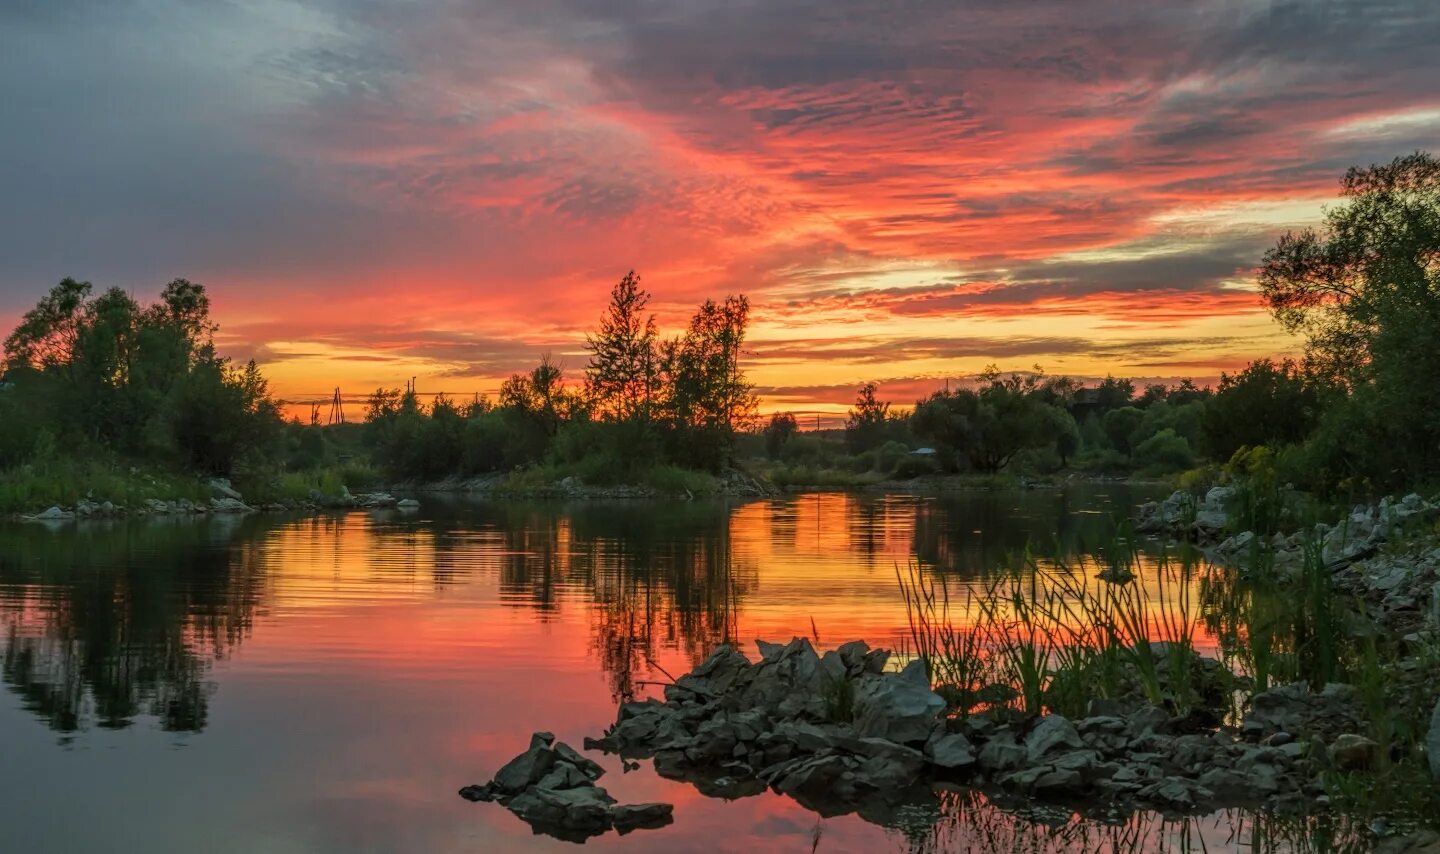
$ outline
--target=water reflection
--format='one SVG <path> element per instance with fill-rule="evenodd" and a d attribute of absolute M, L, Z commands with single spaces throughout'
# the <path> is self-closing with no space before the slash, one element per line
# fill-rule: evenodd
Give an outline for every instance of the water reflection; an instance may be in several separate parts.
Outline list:
<path fill-rule="evenodd" d="M 138 716 L 153 716 L 166 731 L 201 731 L 205 726 L 213 687 L 208 680 L 209 662 L 225 655 L 247 636 L 262 595 L 263 575 L 254 563 L 228 550 L 228 543 L 254 532 L 255 527 L 223 520 L 135 525 L 97 524 L 57 530 L 38 526 L 7 526 L 0 533 L 0 633 L 4 633 L 2 679 L 22 700 L 23 706 L 57 731 L 67 734 L 93 725 L 109 729 L 125 728 Z"/>
<path fill-rule="evenodd" d="M 721 641 L 818 635 L 821 648 L 859 637 L 892 647 L 907 633 L 894 567 L 915 561 L 935 576 L 972 584 L 1031 543 L 1043 554 L 1086 554 L 1108 539 L 1110 520 L 1144 497 L 1114 488 L 998 495 L 912 496 L 802 495 L 738 504 L 720 502 L 580 504 L 477 503 L 425 497 L 423 512 L 75 525 L 56 529 L 0 524 L 0 653 L 13 704 L 0 703 L 0 747 L 15 773 L 0 780 L 0 798 L 12 805 L 19 848 L 98 849 L 124 833 L 164 850 L 195 850 L 229 838 L 223 850 L 424 850 L 545 848 L 504 810 L 481 811 L 453 796 L 458 785 L 486 778 L 539 728 L 576 743 L 614 718 L 614 702 L 697 662 Z M 808 848 L 818 828 L 821 850 L 1033 850 L 1233 847 L 1246 834 L 1299 839 L 1316 828 L 1237 813 L 1179 822 L 1146 814 L 1108 823 L 998 809 L 977 792 L 940 792 L 936 808 L 875 827 L 853 816 L 822 820 L 773 792 L 731 803 L 704 798 L 688 786 L 611 766 L 605 785 L 624 802 L 675 802 L 676 825 L 623 843 L 642 850 Z M 53 806 L 79 796 L 109 809 L 91 823 L 72 822 Z M 48 732 L 110 749 L 57 751 Z M 162 806 L 186 817 L 158 829 L 144 819 Z M 185 752 L 145 732 L 191 733 Z M 136 773 L 154 786 L 123 786 Z"/>

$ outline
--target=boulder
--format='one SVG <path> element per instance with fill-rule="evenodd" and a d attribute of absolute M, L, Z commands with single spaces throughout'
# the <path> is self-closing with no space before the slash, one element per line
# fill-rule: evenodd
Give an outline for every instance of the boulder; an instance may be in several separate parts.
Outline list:
<path fill-rule="evenodd" d="M 556 753 L 549 747 L 555 738 L 552 734 L 545 732 L 537 732 L 532 735 L 530 747 L 505 765 L 495 774 L 493 785 L 499 791 L 513 794 L 518 793 L 537 783 L 548 773 L 555 762 Z"/>
<path fill-rule="evenodd" d="M 72 514 L 63 510 L 57 506 L 51 506 L 45 510 L 31 517 L 32 519 L 42 521 L 57 521 L 70 519 Z"/>
<path fill-rule="evenodd" d="M 220 478 L 210 479 L 209 486 L 215 498 L 226 499 L 230 499 L 239 502 L 243 502 L 243 496 L 232 487 L 228 479 Z"/>
<path fill-rule="evenodd" d="M 1372 767 L 1378 758 L 1379 746 L 1375 741 L 1353 733 L 1339 735 L 1330 746 L 1329 755 L 1332 762 L 1338 770 L 1362 770 Z"/>
<path fill-rule="evenodd" d="M 212 512 L 219 513 L 247 513 L 254 512 L 252 508 L 237 499 L 231 498 L 212 498 L 210 504 L 210 508 Z"/>
<path fill-rule="evenodd" d="M 931 690 L 923 663 L 916 659 L 899 673 L 867 674 L 858 681 L 854 696 L 855 730 L 862 737 L 877 737 L 904 744 L 927 741 L 936 718 L 945 707 L 945 701 Z"/>
<path fill-rule="evenodd" d="M 521 819 L 533 825 L 566 831 L 599 833 L 611 827 L 610 808 L 615 802 L 604 789 L 593 786 L 556 790 L 532 787 L 515 796 L 506 806 Z"/>
<path fill-rule="evenodd" d="M 1081 748 L 1085 746 L 1073 724 L 1067 719 L 1058 715 L 1050 715 L 1040 719 L 1025 737 L 1025 746 L 1030 763 L 1040 762 L 1047 754 L 1060 748 Z"/>
<path fill-rule="evenodd" d="M 395 505 L 397 509 L 407 511 L 414 511 L 420 509 L 420 503 L 417 499 L 410 498 L 399 500 Z"/>
<path fill-rule="evenodd" d="M 978 757 L 978 765 L 987 772 L 994 773 L 1016 769 L 1025 765 L 1029 755 L 1026 747 L 1002 738 L 992 739 L 984 745 Z"/>
<path fill-rule="evenodd" d="M 957 733 L 949 733 L 927 743 L 925 752 L 932 764 L 938 767 L 950 770 L 957 770 L 973 766 L 976 761 L 972 745 L 964 735 Z"/>

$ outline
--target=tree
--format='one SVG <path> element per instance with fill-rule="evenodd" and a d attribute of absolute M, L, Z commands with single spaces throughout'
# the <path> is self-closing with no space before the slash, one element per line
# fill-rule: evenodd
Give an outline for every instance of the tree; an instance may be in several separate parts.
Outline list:
<path fill-rule="evenodd" d="M 849 410 L 845 431 L 847 444 L 851 452 L 857 454 L 878 446 L 886 440 L 886 429 L 889 416 L 890 403 L 879 400 L 876 395 L 878 387 L 874 382 L 864 384 L 858 392 L 854 406 Z"/>
<path fill-rule="evenodd" d="M 1101 422 L 1107 437 L 1113 448 L 1128 455 L 1132 453 L 1136 442 L 1136 433 L 1144 419 L 1144 412 L 1134 406 L 1122 406 L 1105 413 Z"/>
<path fill-rule="evenodd" d="M 1276 318 L 1288 329 L 1306 335 L 1306 362 L 1310 372 L 1350 393 L 1343 405 L 1362 409 L 1360 413 L 1334 413 L 1334 417 L 1353 424 L 1363 419 L 1374 426 L 1369 441 L 1406 452 L 1385 462 L 1386 469 L 1364 473 L 1394 486 L 1440 472 L 1440 388 L 1440 373 L 1440 313 L 1440 162 L 1428 153 L 1416 152 L 1383 165 L 1349 169 L 1342 181 L 1343 203 L 1327 210 L 1322 228 L 1286 233 L 1266 255 L 1259 276 L 1261 291 Z"/>
<path fill-rule="evenodd" d="M 1321 397 L 1315 384 L 1308 380 L 1300 366 L 1288 359 L 1278 362 L 1263 358 L 1252 363 L 1235 375 L 1223 374 L 1217 391 L 1205 410 L 1202 421 L 1202 432 L 1205 448 L 1215 459 L 1226 460 L 1240 448 L 1297 443 L 1306 438 L 1317 424 Z"/>
<path fill-rule="evenodd" d="M 764 438 L 767 456 L 772 460 L 779 459 L 784 447 L 795 435 L 798 431 L 798 423 L 794 415 L 788 413 L 774 413 L 764 431 Z"/>
<path fill-rule="evenodd" d="M 915 434 L 929 439 L 953 455 L 962 457 L 976 470 L 992 474 L 1003 468 L 1021 451 L 1057 445 L 1068 423 L 1050 411 L 1059 409 L 1045 402 L 1045 395 L 1034 376 L 1013 375 L 1003 378 L 992 367 L 980 375 L 981 387 L 977 390 L 940 391 L 918 404 L 910 420 Z"/>
<path fill-rule="evenodd" d="M 652 398 L 656 390 L 656 329 L 653 317 L 644 314 L 650 295 L 639 287 L 639 278 L 632 270 L 613 287 L 610 303 L 601 318 L 598 333 L 586 337 L 586 347 L 592 354 L 586 373 L 586 391 L 598 410 L 606 419 L 623 420 L 638 416 L 643 421 L 649 421 Z"/>
<path fill-rule="evenodd" d="M 660 361 L 664 388 L 662 406 L 671 435 L 672 454 L 680 462 L 716 469 L 729 460 L 735 433 L 752 420 L 758 401 L 738 362 L 748 323 L 749 303 L 744 296 L 726 298 L 722 304 L 708 299 L 692 318 L 685 334 L 662 345 Z"/>
<path fill-rule="evenodd" d="M 209 299 L 202 285 L 178 278 L 167 285 L 156 303 L 144 307 L 122 289 L 112 288 L 91 299 L 92 284 L 68 278 L 56 285 L 24 318 L 3 344 L 8 375 L 22 378 L 22 395 L 47 402 L 43 412 L 33 408 L 27 417 L 37 433 L 56 439 L 80 439 L 132 455 L 168 455 L 207 472 L 227 472 L 242 454 L 264 445 L 277 435 L 280 416 L 255 365 L 238 368 L 216 354 L 212 337 L 217 328 L 209 317 Z"/>

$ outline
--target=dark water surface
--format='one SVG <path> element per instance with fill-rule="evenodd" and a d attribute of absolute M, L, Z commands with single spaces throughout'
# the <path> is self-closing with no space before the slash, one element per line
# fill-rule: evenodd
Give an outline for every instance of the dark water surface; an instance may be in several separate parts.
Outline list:
<path fill-rule="evenodd" d="M 962 582 L 977 581 L 1031 541 L 1046 553 L 1088 554 L 1143 495 L 1119 485 L 940 497 L 813 494 L 750 502 L 478 503 L 424 497 L 421 512 L 41 525 L 0 524 L 0 650 L 5 690 L 0 702 L 0 850 L 288 852 L 562 850 L 572 845 L 537 835 L 498 805 L 465 803 L 455 790 L 486 779 L 541 728 L 577 746 L 613 721 L 617 697 L 693 665 L 724 637 L 781 639 L 818 633 L 822 649 L 859 636 L 877 645 L 897 645 L 907 625 L 894 567 L 915 561 Z M 854 816 L 823 819 L 773 793 L 731 802 L 707 799 L 689 787 L 597 757 L 610 771 L 601 783 L 623 802 L 662 800 L 676 804 L 671 827 L 591 840 L 590 846 L 652 851 L 1101 850 L 1246 847 L 1265 822 L 1236 812 L 1177 822 L 1146 814 L 1109 827 L 1053 815 L 1017 817 L 972 794 L 946 794 L 942 816 L 918 815 L 904 828 L 879 827 Z"/>

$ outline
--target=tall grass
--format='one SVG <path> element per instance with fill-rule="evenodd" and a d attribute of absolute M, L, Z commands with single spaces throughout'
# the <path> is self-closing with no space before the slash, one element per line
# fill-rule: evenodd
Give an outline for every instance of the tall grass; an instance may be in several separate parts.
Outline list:
<path fill-rule="evenodd" d="M 950 595 L 946 579 L 933 577 L 914 564 L 897 576 L 907 608 L 911 641 L 940 692 L 963 712 L 970 709 L 992 679 L 1014 690 L 1013 704 L 1030 715 L 1050 711 L 1072 716 L 1083 715 L 1091 699 L 1135 697 L 1185 712 L 1197 700 L 1194 643 L 1197 620 L 1190 601 L 1189 568 L 1164 556 L 1146 567 L 1123 542 L 1112 550 L 1140 583 L 1114 584 L 1095 580 L 1093 562 L 1056 560 L 1044 565 L 1028 554 L 1014 561 L 980 587 L 967 586 L 961 622 L 952 619 Z"/>

